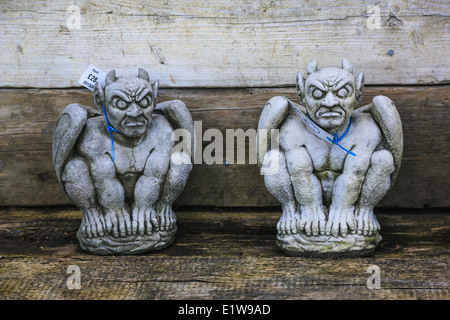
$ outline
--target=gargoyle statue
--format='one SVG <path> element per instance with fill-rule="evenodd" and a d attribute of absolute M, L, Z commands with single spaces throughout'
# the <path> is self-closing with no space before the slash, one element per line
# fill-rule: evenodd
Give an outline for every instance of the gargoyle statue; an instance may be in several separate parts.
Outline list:
<path fill-rule="evenodd" d="M 297 91 L 300 101 L 300 106 L 280 96 L 270 99 L 263 109 L 258 126 L 258 145 L 266 146 L 266 152 L 259 150 L 258 163 L 268 191 L 282 204 L 282 214 L 277 226 L 277 244 L 290 255 L 334 256 L 353 256 L 371 254 L 381 239 L 379 234 L 380 226 L 374 214 L 374 207 L 385 195 L 394 183 L 401 164 L 403 141 L 401 119 L 393 102 L 385 96 L 375 96 L 370 104 L 354 110 L 361 98 L 365 78 L 362 73 L 354 77 L 352 64 L 343 58 L 342 68 L 330 67 L 319 69 L 317 60 L 308 64 L 306 80 L 300 71 L 297 76 Z M 279 129 L 279 148 L 269 148 L 273 129 Z"/>
<path fill-rule="evenodd" d="M 172 204 L 184 189 L 192 167 L 191 154 L 183 152 L 172 152 L 174 145 L 171 135 L 175 129 L 186 129 L 193 137 L 193 123 L 191 115 L 183 102 L 176 100 L 157 103 L 158 91 L 158 81 L 151 82 L 147 71 L 139 69 L 138 76 L 128 75 L 117 77 L 114 69 L 106 75 L 104 88 L 97 82 L 94 92 L 94 101 L 99 111 L 76 103 L 68 105 L 61 114 L 54 129 L 53 144 L 53 160 L 58 178 L 68 196 L 83 213 L 83 218 L 77 236 L 83 249 L 99 255 L 114 254 L 132 254 L 165 248 L 173 242 L 177 230 L 176 217 L 172 209 Z"/>

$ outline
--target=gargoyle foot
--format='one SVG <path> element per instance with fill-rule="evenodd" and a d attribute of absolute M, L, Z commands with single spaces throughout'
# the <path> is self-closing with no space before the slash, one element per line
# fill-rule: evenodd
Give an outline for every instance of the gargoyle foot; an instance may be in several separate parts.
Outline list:
<path fill-rule="evenodd" d="M 172 204 L 163 202 L 164 201 L 159 201 L 156 205 L 156 211 L 159 218 L 159 230 L 165 231 L 169 231 L 174 229 L 176 225 L 176 221 L 177 219 L 172 209 Z"/>
<path fill-rule="evenodd" d="M 150 235 L 154 232 L 153 231 L 158 229 L 159 224 L 155 210 L 153 206 L 143 208 L 137 207 L 133 207 L 132 218 L 132 234 L 136 236 L 138 234 L 142 236 L 145 234 Z"/>
<path fill-rule="evenodd" d="M 85 236 L 90 238 L 94 238 L 99 236 L 103 236 L 105 232 L 104 228 L 105 223 L 101 208 L 94 207 L 92 208 L 82 209 L 83 215 L 83 220 L 82 227 L 83 227 L 82 231 Z"/>
<path fill-rule="evenodd" d="M 300 206 L 301 215 L 300 222 L 300 231 L 304 231 L 307 236 L 318 236 L 319 234 L 324 235 L 325 233 L 326 219 L 324 206 L 320 204 L 316 206 Z"/>
<path fill-rule="evenodd" d="M 279 221 L 277 225 L 277 229 L 279 234 L 295 234 L 299 232 L 300 230 L 300 216 L 299 212 L 295 209 L 295 205 L 291 204 L 293 205 L 290 205 L 282 206 L 282 214 Z"/>
<path fill-rule="evenodd" d="M 114 208 L 110 209 L 108 208 L 104 208 L 105 216 L 105 222 L 107 234 L 111 234 L 112 233 L 114 237 L 120 237 L 118 236 L 124 237 L 131 234 L 131 226 L 132 226 L 129 213 L 126 208 L 118 208 L 120 209 Z"/>
<path fill-rule="evenodd" d="M 371 236 L 380 230 L 380 226 L 373 211 L 373 208 L 363 207 L 361 206 L 356 208 L 355 214 L 356 228 L 356 232 L 360 235 Z"/>
<path fill-rule="evenodd" d="M 354 206 L 339 207 L 331 205 L 328 220 L 326 226 L 326 235 L 331 235 L 337 238 L 340 234 L 342 237 L 346 237 L 348 233 L 354 233 L 355 229 Z"/>

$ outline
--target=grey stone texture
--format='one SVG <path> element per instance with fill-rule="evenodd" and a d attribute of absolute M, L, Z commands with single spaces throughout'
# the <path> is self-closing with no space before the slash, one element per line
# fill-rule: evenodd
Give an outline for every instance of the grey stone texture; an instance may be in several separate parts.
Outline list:
<path fill-rule="evenodd" d="M 375 96 L 371 103 L 355 110 L 360 101 L 364 83 L 363 73 L 354 76 L 352 64 L 343 58 L 342 67 L 326 67 L 319 69 L 317 60 L 308 64 L 306 80 L 300 71 L 297 77 L 297 90 L 300 106 L 281 96 L 270 99 L 262 111 L 258 126 L 258 146 L 264 146 L 258 150 L 258 163 L 268 191 L 282 204 L 282 214 L 277 226 L 277 244 L 290 255 L 337 256 L 353 256 L 370 254 L 381 240 L 380 227 L 374 213 L 374 207 L 383 198 L 394 183 L 401 163 L 403 144 L 401 119 L 393 102 L 385 96 Z M 272 146 L 271 129 L 279 129 L 279 145 Z M 320 137 L 320 131 L 329 138 Z"/>
<path fill-rule="evenodd" d="M 183 102 L 176 100 L 157 103 L 158 93 L 158 81 L 152 82 L 145 70 L 139 69 L 137 76 L 131 75 L 117 76 L 114 69 L 107 74 L 104 88 L 98 82 L 94 91 L 94 100 L 98 110 L 77 104 L 72 104 L 66 107 L 60 116 L 54 130 L 53 147 L 53 160 L 57 175 L 67 195 L 84 214 L 77 236 L 83 249 L 98 255 L 115 254 L 133 254 L 162 249 L 173 243 L 177 229 L 176 218 L 171 206 L 185 187 L 192 165 L 190 152 L 173 152 L 174 142 L 171 137 L 174 130 L 183 129 L 193 136 L 193 123 L 191 115 Z"/>

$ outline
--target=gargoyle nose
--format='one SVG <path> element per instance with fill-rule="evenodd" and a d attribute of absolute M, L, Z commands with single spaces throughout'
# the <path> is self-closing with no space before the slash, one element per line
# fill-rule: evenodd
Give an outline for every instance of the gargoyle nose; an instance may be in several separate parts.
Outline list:
<path fill-rule="evenodd" d="M 321 105 L 330 108 L 339 105 L 339 102 L 335 97 L 332 92 L 328 92 L 327 94 L 321 103 Z"/>
<path fill-rule="evenodd" d="M 129 117 L 137 117 L 141 115 L 142 114 L 142 110 L 141 109 L 137 104 L 133 102 L 129 107 L 126 114 Z"/>

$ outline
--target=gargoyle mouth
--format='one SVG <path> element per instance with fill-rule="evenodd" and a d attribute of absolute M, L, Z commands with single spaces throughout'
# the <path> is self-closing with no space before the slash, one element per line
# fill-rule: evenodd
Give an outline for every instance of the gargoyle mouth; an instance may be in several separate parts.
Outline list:
<path fill-rule="evenodd" d="M 317 118 L 321 118 L 322 117 L 326 118 L 337 117 L 342 117 L 344 114 L 345 113 L 341 110 L 333 110 L 325 109 L 321 108 L 316 114 Z"/>
<path fill-rule="evenodd" d="M 127 119 L 123 122 L 123 126 L 128 127 L 138 127 L 145 126 L 147 122 L 146 121 L 144 118 L 140 118 L 134 119 L 132 118 L 130 119 L 131 118 Z"/>
<path fill-rule="evenodd" d="M 145 122 L 129 122 L 124 125 L 127 127 L 134 127 L 145 126 Z"/>
<path fill-rule="evenodd" d="M 341 115 L 342 114 L 338 112 L 334 112 L 330 111 L 330 112 L 319 113 L 319 117 L 340 117 Z"/>

